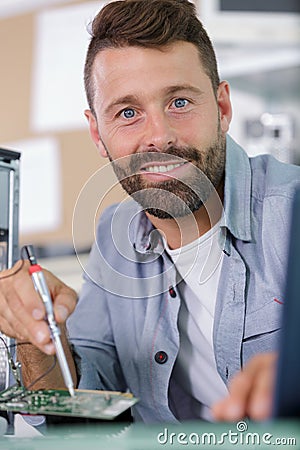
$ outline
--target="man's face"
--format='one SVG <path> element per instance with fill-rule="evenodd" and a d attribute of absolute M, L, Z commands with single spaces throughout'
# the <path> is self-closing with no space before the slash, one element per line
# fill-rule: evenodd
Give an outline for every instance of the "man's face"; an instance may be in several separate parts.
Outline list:
<path fill-rule="evenodd" d="M 131 195 L 150 213 L 160 218 L 179 217 L 184 216 L 198 209 L 208 199 L 212 189 L 218 187 L 224 174 L 225 154 L 225 138 L 231 115 L 228 87 L 226 83 L 221 83 L 216 100 L 211 83 L 202 66 L 196 47 L 192 43 L 178 42 L 160 50 L 138 47 L 128 47 L 102 50 L 96 57 L 93 70 L 95 93 L 94 102 L 95 118 L 90 111 L 85 112 L 89 120 L 91 135 L 102 155 L 110 158 L 117 176 L 124 189 Z"/>

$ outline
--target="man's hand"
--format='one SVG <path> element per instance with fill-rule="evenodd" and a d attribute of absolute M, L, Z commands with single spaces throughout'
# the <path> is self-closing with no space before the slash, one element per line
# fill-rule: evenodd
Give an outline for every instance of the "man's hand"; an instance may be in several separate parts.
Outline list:
<path fill-rule="evenodd" d="M 15 274 L 22 264 L 19 260 L 12 269 L 0 272 L 0 331 L 9 336 L 15 338 L 19 341 L 29 341 L 37 347 L 43 352 L 49 354 L 55 354 L 55 349 L 51 340 L 50 333 L 48 326 L 44 319 L 45 315 L 45 309 L 42 301 L 35 289 L 31 278 L 28 272 L 29 267 L 29 263 L 25 260 L 23 267 Z M 70 288 L 48 271 L 44 269 L 44 274 L 52 297 L 55 316 L 57 323 L 63 324 L 75 308 L 77 297 L 76 292 Z"/>
<path fill-rule="evenodd" d="M 271 414 L 272 405 L 277 354 L 273 353 L 263 353 L 255 356 L 247 363 L 241 372 L 234 376 L 229 385 L 229 396 L 223 400 L 214 405 L 212 409 L 213 415 L 216 420 L 227 421 L 235 421 L 243 419 L 246 416 L 253 420 L 264 420 L 269 418 Z"/>

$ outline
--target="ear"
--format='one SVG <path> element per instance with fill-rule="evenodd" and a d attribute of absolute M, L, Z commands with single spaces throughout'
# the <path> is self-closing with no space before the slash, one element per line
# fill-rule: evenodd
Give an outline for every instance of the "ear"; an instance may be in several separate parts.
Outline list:
<path fill-rule="evenodd" d="M 101 138 L 100 137 L 98 127 L 97 120 L 93 114 L 90 110 L 85 110 L 84 113 L 88 121 L 89 127 L 90 136 L 91 136 L 93 142 L 94 142 L 102 157 L 108 157 L 107 152 Z"/>
<path fill-rule="evenodd" d="M 219 86 L 218 88 L 217 95 L 217 101 L 219 108 L 220 116 L 221 130 L 225 133 L 228 131 L 229 127 L 232 117 L 232 110 L 230 98 L 230 91 L 228 82 L 224 81 L 222 81 Z"/>

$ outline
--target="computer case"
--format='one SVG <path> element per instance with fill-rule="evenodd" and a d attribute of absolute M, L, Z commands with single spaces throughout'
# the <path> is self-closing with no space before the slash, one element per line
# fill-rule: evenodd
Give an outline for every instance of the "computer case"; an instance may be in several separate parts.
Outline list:
<path fill-rule="evenodd" d="M 0 278 L 1 276 L 1 271 L 11 267 L 19 258 L 19 185 L 19 173 L 20 153 L 18 152 L 0 148 Z M 11 346 L 11 339 L 4 335 L 0 331 L 0 391 L 4 390 L 10 383 L 10 374 L 6 349 L 5 344 Z"/>

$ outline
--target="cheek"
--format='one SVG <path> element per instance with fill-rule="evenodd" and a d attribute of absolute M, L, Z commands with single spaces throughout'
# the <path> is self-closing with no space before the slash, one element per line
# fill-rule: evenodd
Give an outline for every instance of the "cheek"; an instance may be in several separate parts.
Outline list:
<path fill-rule="evenodd" d="M 216 114 L 212 115 L 208 113 L 203 113 L 200 115 L 195 116 L 197 117 L 190 118 L 189 122 L 185 126 L 181 128 L 180 133 L 180 137 L 182 141 L 184 141 L 190 145 L 195 146 L 202 147 L 208 144 L 210 145 L 211 141 L 215 139 L 218 134 L 218 118 Z"/>
<path fill-rule="evenodd" d="M 108 152 L 112 159 L 116 160 L 116 159 L 131 155 L 131 154 L 135 153 L 136 146 L 132 139 L 128 135 L 127 137 L 123 136 L 116 135 L 114 136 L 104 136 L 103 141 Z"/>
<path fill-rule="evenodd" d="M 122 130 L 122 134 L 118 129 L 108 129 L 103 127 L 102 139 L 105 146 L 112 159 L 116 160 L 115 159 L 130 155 L 136 151 L 137 144 L 133 134 L 126 131 Z"/>

